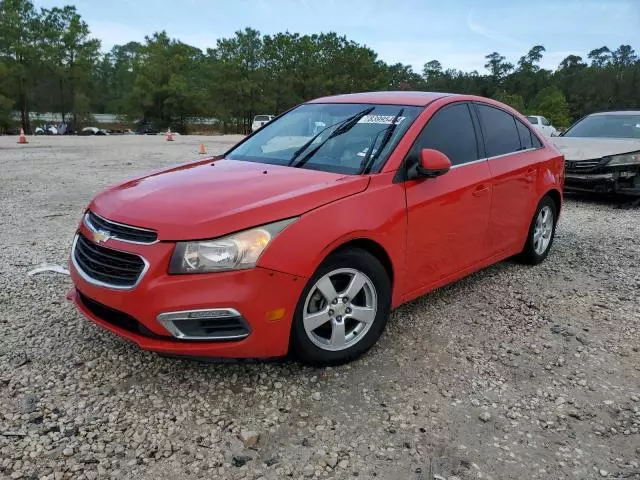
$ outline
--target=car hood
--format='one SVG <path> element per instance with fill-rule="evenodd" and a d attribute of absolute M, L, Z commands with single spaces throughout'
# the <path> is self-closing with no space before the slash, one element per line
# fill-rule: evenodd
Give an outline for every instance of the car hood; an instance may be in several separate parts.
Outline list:
<path fill-rule="evenodd" d="M 632 139 L 596 138 L 566 137 L 552 137 L 548 139 L 558 148 L 568 161 L 576 161 L 594 159 L 612 155 L 628 153 L 640 150 L 640 140 Z"/>
<path fill-rule="evenodd" d="M 112 187 L 99 194 L 90 205 L 90 209 L 107 219 L 126 224 L 157 230 L 159 240 L 191 240 L 212 238 L 255 226 L 299 215 L 326 204 L 367 189 L 369 178 L 365 176 L 347 175 L 304 169 L 232 160 L 216 160 L 208 159 L 149 174 Z"/>

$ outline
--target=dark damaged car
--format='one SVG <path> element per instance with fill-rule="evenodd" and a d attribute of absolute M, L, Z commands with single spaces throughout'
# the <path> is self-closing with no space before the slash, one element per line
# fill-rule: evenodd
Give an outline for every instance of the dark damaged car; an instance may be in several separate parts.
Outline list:
<path fill-rule="evenodd" d="M 640 111 L 618 111 L 591 114 L 578 121 L 560 137 L 553 137 L 549 140 L 565 155 L 565 190 L 623 194 L 640 197 Z"/>

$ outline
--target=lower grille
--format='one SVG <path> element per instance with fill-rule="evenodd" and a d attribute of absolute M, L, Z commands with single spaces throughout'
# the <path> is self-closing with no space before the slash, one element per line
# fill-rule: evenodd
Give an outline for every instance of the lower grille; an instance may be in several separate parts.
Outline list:
<path fill-rule="evenodd" d="M 154 333 L 139 322 L 133 317 L 125 313 L 102 304 L 93 300 L 76 290 L 81 302 L 85 307 L 89 311 L 98 318 L 113 325 L 129 332 L 150 338 L 170 340 L 173 338 L 159 335 Z"/>
<path fill-rule="evenodd" d="M 100 246 L 91 242 L 81 234 L 76 237 L 72 253 L 74 264 L 87 281 L 96 284 L 113 288 L 127 289 L 135 286 L 141 277 L 146 267 L 145 261 L 140 256 L 133 254 Z"/>
<path fill-rule="evenodd" d="M 249 335 L 250 330 L 243 318 L 218 319 L 214 322 L 210 319 L 205 319 L 194 321 L 178 321 L 180 328 L 184 333 L 182 337 L 159 335 L 149 329 L 131 315 L 100 303 L 90 298 L 76 290 L 79 299 L 83 306 L 97 318 L 123 330 L 148 338 L 176 342 L 191 342 L 195 340 L 208 341 L 229 341 L 238 340 Z"/>

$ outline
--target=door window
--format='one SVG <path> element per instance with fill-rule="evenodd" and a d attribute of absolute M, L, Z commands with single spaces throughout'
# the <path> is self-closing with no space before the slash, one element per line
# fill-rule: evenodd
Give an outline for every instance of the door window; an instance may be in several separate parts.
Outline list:
<path fill-rule="evenodd" d="M 548 120 L 546 118 L 542 117 L 541 119 L 543 127 L 544 126 L 549 126 L 550 124 Z"/>
<path fill-rule="evenodd" d="M 476 133 L 467 103 L 459 103 L 442 108 L 430 119 L 418 137 L 412 150 L 409 166 L 417 164 L 420 150 L 425 148 L 437 150 L 447 155 L 453 165 L 459 165 L 479 159 Z"/>
<path fill-rule="evenodd" d="M 513 116 L 497 108 L 481 104 L 476 104 L 482 127 L 487 158 L 512 153 L 521 150 L 521 140 L 516 125 L 516 121 Z"/>
<path fill-rule="evenodd" d="M 534 116 L 528 116 L 526 117 L 531 124 L 538 124 L 538 118 Z"/>

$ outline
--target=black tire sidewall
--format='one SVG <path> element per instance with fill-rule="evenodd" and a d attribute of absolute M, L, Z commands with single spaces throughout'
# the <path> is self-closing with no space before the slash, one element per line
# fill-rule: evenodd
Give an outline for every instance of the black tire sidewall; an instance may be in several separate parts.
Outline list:
<path fill-rule="evenodd" d="M 391 305 L 391 285 L 389 277 L 385 269 L 375 256 L 364 250 L 358 249 L 344 249 L 336 252 L 327 257 L 307 283 L 297 303 L 291 329 L 290 350 L 297 358 L 305 363 L 317 366 L 338 365 L 355 359 L 362 355 L 374 345 L 381 335 L 385 328 Z M 354 345 L 344 350 L 335 352 L 322 349 L 311 342 L 304 328 L 303 321 L 303 310 L 306 299 L 310 291 L 318 280 L 327 273 L 338 268 L 353 268 L 367 275 L 374 285 L 377 299 L 377 311 L 373 324 L 361 340 Z"/>
<path fill-rule="evenodd" d="M 530 224 L 527 240 L 523 254 L 524 260 L 528 263 L 535 265 L 541 263 L 548 255 L 552 247 L 554 241 L 557 219 L 557 211 L 555 203 L 549 196 L 545 196 L 539 203 Z M 538 254 L 535 250 L 534 243 L 534 235 L 536 220 L 540 211 L 546 206 L 550 207 L 553 215 L 553 222 L 551 238 L 549 244 L 546 249 L 542 254 Z"/>

